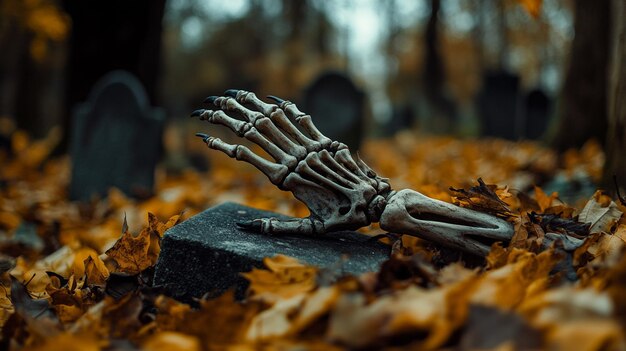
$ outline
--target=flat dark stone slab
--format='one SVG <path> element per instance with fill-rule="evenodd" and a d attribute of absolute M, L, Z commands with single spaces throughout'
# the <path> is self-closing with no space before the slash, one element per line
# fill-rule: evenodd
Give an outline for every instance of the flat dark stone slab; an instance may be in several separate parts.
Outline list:
<path fill-rule="evenodd" d="M 296 258 L 303 262 L 323 268 L 337 267 L 345 253 L 349 258 L 341 264 L 341 272 L 347 274 L 359 274 L 370 271 L 376 271 L 382 262 L 388 258 L 390 250 L 388 246 L 377 242 L 368 241 L 367 236 L 351 231 L 338 232 L 322 237 L 282 236 L 270 236 L 243 231 L 236 226 L 236 222 L 266 217 L 289 218 L 283 215 L 259 210 L 233 203 L 226 203 L 207 210 L 168 230 L 163 237 L 160 256 L 155 269 L 154 285 L 163 287 L 173 297 L 187 301 L 205 294 L 216 295 L 234 286 L 238 297 L 242 297 L 248 282 L 239 273 L 249 271 L 254 267 L 262 267 L 263 258 L 283 254 Z"/>

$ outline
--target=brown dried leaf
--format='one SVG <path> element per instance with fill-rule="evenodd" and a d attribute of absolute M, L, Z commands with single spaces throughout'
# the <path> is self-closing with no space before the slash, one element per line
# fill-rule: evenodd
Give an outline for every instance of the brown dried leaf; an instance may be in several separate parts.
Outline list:
<path fill-rule="evenodd" d="M 246 339 L 252 342 L 256 342 L 264 340 L 295 335 L 308 327 L 321 317 L 329 312 L 334 306 L 340 294 L 339 288 L 335 286 L 330 287 L 322 287 L 310 293 L 302 293 L 288 299 L 280 300 L 269 309 L 262 312 L 253 319 L 246 334 Z"/>
<path fill-rule="evenodd" d="M 148 254 L 150 247 L 151 240 L 149 231 L 144 230 L 135 237 L 128 231 L 124 232 L 119 240 L 115 243 L 113 247 L 106 251 L 106 255 L 114 260 L 117 264 L 116 271 L 123 272 L 129 274 L 137 274 L 154 264 Z"/>
<path fill-rule="evenodd" d="M 144 228 L 136 237 L 129 232 L 126 223 L 123 227 L 125 230 L 113 247 L 106 251 L 107 256 L 113 259 L 117 264 L 116 271 L 131 274 L 137 274 L 156 263 L 160 250 L 160 240 L 166 230 L 179 223 L 181 219 L 180 215 L 173 216 L 165 223 L 161 223 L 154 214 L 148 212 L 148 227 Z"/>
<path fill-rule="evenodd" d="M 73 273 L 79 280 L 86 276 L 86 283 L 89 285 L 96 285 L 102 287 L 104 287 L 109 276 L 109 271 L 104 263 L 94 249 L 82 248 L 75 252 L 73 267 Z"/>
<path fill-rule="evenodd" d="M 249 293 L 254 297 L 271 303 L 283 298 L 289 298 L 297 295 L 301 293 L 313 290 L 317 285 L 316 280 L 318 268 L 304 265 L 295 259 L 284 255 L 278 255 L 272 258 L 265 258 L 264 263 L 268 270 L 254 268 L 249 273 L 242 273 L 243 276 L 250 281 Z"/>
<path fill-rule="evenodd" d="M 55 351 L 59 350 L 70 351 L 97 351 L 101 350 L 100 344 L 99 340 L 88 334 L 73 334 L 68 332 L 64 332 L 54 336 L 54 338 L 46 339 L 42 344 L 29 348 L 29 350 L 36 351 Z"/>
<path fill-rule="evenodd" d="M 245 339 L 245 334 L 253 317 L 259 313 L 260 306 L 252 302 L 245 305 L 235 302 L 232 292 L 227 292 L 219 297 L 209 300 L 200 300 L 200 309 L 194 310 L 178 306 L 177 302 L 162 299 L 158 309 L 164 308 L 168 316 L 175 316 L 173 322 L 166 317 L 158 318 L 156 324 L 157 330 L 161 331 L 165 330 L 178 332 L 194 336 L 203 342 L 206 349 L 223 349 L 227 347 L 233 347 L 238 343 L 243 343 Z"/>
<path fill-rule="evenodd" d="M 615 202 L 611 200 L 611 198 L 599 191 L 597 191 L 592 198 L 587 203 L 579 215 L 579 222 L 584 223 L 590 223 L 590 233 L 604 232 L 608 232 L 611 226 L 620 219 L 622 213 Z"/>
<path fill-rule="evenodd" d="M 504 217 L 508 217 L 512 215 L 511 210 L 507 204 L 499 198 L 495 191 L 498 187 L 495 185 L 488 185 L 480 178 L 478 178 L 479 185 L 472 187 L 468 190 L 461 189 L 449 188 L 454 194 L 455 198 L 452 199 L 460 205 L 464 207 L 468 207 L 478 211 L 487 212 Z"/>
<path fill-rule="evenodd" d="M 172 332 L 166 331 L 149 337 L 142 345 L 142 350 L 149 351 L 200 351 L 202 350 L 200 342 L 198 338 L 178 332 Z"/>
<path fill-rule="evenodd" d="M 352 348 L 371 347 L 397 335 L 413 335 L 415 339 L 426 334 L 426 339 L 420 341 L 420 349 L 434 349 L 443 345 L 457 328 L 462 325 L 467 315 L 467 299 L 471 290 L 472 280 L 466 280 L 459 283 L 427 290 L 413 286 L 379 298 L 368 304 L 365 295 L 356 293 L 341 295 L 332 313 L 327 333 L 327 337 L 334 341 Z"/>
<path fill-rule="evenodd" d="M 558 197 L 558 193 L 554 192 L 550 195 L 548 196 L 540 187 L 536 186 L 535 185 L 534 191 L 535 189 L 535 194 L 536 200 L 541 212 L 545 212 L 548 208 L 552 207 L 553 203 Z"/>

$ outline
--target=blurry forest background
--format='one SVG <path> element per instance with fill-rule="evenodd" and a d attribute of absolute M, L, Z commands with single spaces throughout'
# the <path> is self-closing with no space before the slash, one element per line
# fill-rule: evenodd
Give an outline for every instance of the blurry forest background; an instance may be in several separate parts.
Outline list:
<path fill-rule="evenodd" d="M 170 160 L 186 166 L 185 156 L 198 142 L 191 136 L 206 125 L 188 121 L 188 115 L 209 95 L 218 95 L 230 87 L 255 91 L 260 96 L 271 94 L 300 103 L 307 87 L 323 72 L 334 71 L 348 75 L 366 95 L 364 130 L 367 138 L 389 137 L 405 129 L 417 134 L 449 134 L 465 137 L 493 136 L 511 139 L 538 139 L 562 151 L 595 140 L 608 151 L 605 184 L 616 175 L 623 186 L 626 173 L 618 155 L 625 150 L 623 113 L 618 97 L 624 60 L 622 17 L 611 6 L 621 7 L 620 1 L 550 0 L 455 1 L 445 0 L 342 0 L 332 1 L 310 0 L 141 0 L 131 1 L 32 0 L 0 2 L 0 134 L 8 135 L 16 127 L 39 139 L 52 134 L 61 140 L 55 154 L 66 152 L 73 108 L 85 100 L 96 81 L 109 71 L 122 68 L 135 74 L 145 87 L 152 106 L 164 107 L 169 119 L 164 141 Z M 525 106 L 536 97 L 547 112 L 536 130 L 528 131 Z M 498 97 L 498 85 L 485 87 L 494 76 L 504 77 L 504 87 L 519 90 L 515 98 Z M 482 105 L 486 94 L 495 96 L 499 123 L 485 121 L 492 107 Z"/>

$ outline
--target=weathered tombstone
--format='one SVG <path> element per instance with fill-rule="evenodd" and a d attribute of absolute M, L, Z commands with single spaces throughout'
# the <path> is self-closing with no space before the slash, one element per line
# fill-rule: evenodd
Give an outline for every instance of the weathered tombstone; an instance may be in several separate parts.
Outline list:
<path fill-rule="evenodd" d="M 326 72 L 319 76 L 305 91 L 302 111 L 314 117 L 314 122 L 321 132 L 332 140 L 336 140 L 345 143 L 352 150 L 357 150 L 362 142 L 364 123 L 364 110 L 365 94 L 355 86 L 353 82 L 346 75 L 336 72 Z"/>
<path fill-rule="evenodd" d="M 524 138 L 535 140 L 542 138 L 549 124 L 549 118 L 551 106 L 551 102 L 548 96 L 541 89 L 532 89 L 526 96 L 524 100 L 525 129 Z"/>
<path fill-rule="evenodd" d="M 410 105 L 406 104 L 405 105 L 395 106 L 393 107 L 392 112 L 391 119 L 385 124 L 384 129 L 384 136 L 391 136 L 402 130 L 408 129 L 412 128 L 415 122 L 415 115 Z"/>
<path fill-rule="evenodd" d="M 381 263 L 388 258 L 390 250 L 388 246 L 372 241 L 365 235 L 349 231 L 338 232 L 327 236 L 308 237 L 298 236 L 270 236 L 244 231 L 238 228 L 236 223 L 262 217 L 287 218 L 285 216 L 232 203 L 226 203 L 205 211 L 168 230 L 163 237 L 159 258 L 155 269 L 154 284 L 163 288 L 173 297 L 187 301 L 205 294 L 216 295 L 234 287 L 237 297 L 242 298 L 248 282 L 239 273 L 250 271 L 254 267 L 262 267 L 263 258 L 283 254 L 296 258 L 303 262 L 323 268 L 340 271 L 338 273 L 358 274 L 370 271 L 377 271 Z M 343 261 L 344 253 L 349 257 Z"/>
<path fill-rule="evenodd" d="M 487 72 L 483 78 L 483 87 L 478 98 L 478 105 L 479 117 L 482 122 L 482 135 L 487 136 L 503 138 L 511 140 L 515 140 L 520 136 L 521 132 L 519 113 L 519 76 L 502 71 Z"/>
<path fill-rule="evenodd" d="M 72 176 L 70 187 L 70 198 L 74 200 L 88 200 L 95 195 L 105 195 L 111 187 L 116 187 L 131 196 L 142 197 L 151 194 L 153 188 L 155 167 L 161 153 L 161 139 L 164 117 L 164 112 L 159 108 L 151 108 L 146 94 L 140 82 L 132 75 L 124 71 L 114 71 L 101 78 L 91 91 L 87 102 L 78 106 L 75 110 L 71 138 Z"/>

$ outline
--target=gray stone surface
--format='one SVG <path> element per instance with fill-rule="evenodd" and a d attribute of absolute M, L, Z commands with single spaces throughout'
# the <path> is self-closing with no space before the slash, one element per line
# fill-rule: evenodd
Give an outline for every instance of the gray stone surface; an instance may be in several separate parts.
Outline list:
<path fill-rule="evenodd" d="M 88 101 L 77 107 L 74 112 L 71 139 L 72 179 L 70 186 L 70 198 L 74 200 L 89 200 L 95 195 L 106 195 L 110 187 L 117 187 L 129 196 L 142 197 L 150 195 L 153 189 L 155 168 L 161 152 L 161 138 L 164 119 L 164 113 L 162 109 L 151 107 L 144 89 L 136 77 L 125 71 L 113 71 L 102 78 L 94 87 L 89 96 Z"/>
<path fill-rule="evenodd" d="M 232 287 L 236 289 L 237 297 L 242 297 L 248 282 L 239 273 L 249 271 L 254 267 L 262 267 L 263 258 L 282 254 L 297 258 L 301 261 L 323 268 L 337 267 L 341 262 L 343 254 L 348 254 L 348 259 L 340 265 L 342 273 L 357 274 L 377 270 L 382 262 L 388 258 L 390 247 L 377 242 L 367 241 L 369 237 L 355 232 L 343 231 L 316 238 L 293 236 L 269 236 L 243 231 L 236 226 L 237 222 L 265 217 L 286 218 L 282 215 L 259 210 L 233 203 L 226 203 L 207 210 L 168 230 L 163 237 L 160 256 L 156 266 L 154 281 L 154 286 L 162 286 L 173 297 L 187 301 L 205 294 L 216 295 Z"/>

